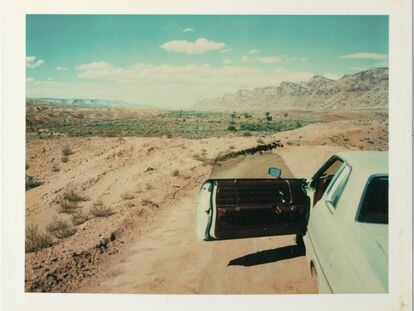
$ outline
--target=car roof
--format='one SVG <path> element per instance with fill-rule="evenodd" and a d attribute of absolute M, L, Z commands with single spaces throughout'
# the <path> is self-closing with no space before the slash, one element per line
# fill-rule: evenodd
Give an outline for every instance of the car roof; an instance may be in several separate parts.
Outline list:
<path fill-rule="evenodd" d="M 351 166 L 353 172 L 357 172 L 362 175 L 384 174 L 388 174 L 388 151 L 349 151 L 347 152 L 338 153 L 338 156 L 346 162 Z"/>

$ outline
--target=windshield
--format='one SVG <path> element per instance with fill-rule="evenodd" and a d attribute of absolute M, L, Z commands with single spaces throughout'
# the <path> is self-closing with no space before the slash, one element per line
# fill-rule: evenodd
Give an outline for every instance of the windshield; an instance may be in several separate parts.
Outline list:
<path fill-rule="evenodd" d="M 384 224 L 388 224 L 388 176 L 382 176 L 380 177 L 375 177 L 370 180 L 367 188 L 363 198 L 359 216 L 357 221 L 363 222 Z"/>

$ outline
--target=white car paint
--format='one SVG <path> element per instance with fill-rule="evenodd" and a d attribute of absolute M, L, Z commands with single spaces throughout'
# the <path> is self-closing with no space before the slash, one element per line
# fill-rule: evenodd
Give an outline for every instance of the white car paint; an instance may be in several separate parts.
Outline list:
<path fill-rule="evenodd" d="M 364 190 L 369 179 L 373 176 L 388 176 L 388 152 L 371 152 L 351 152 L 341 153 L 337 156 L 344 161 L 343 167 L 336 174 L 321 198 L 311 210 L 307 231 L 304 240 L 306 251 L 307 263 L 315 267 L 319 289 L 320 293 L 383 293 L 388 291 L 388 224 L 377 224 L 361 223 L 355 220 Z M 341 173 L 346 173 L 346 166 L 349 171 L 346 177 L 342 179 L 346 181 L 341 195 L 335 208 L 330 204 L 331 194 L 335 189 L 335 182 L 341 182 Z M 312 188 L 308 193 L 313 199 Z"/>

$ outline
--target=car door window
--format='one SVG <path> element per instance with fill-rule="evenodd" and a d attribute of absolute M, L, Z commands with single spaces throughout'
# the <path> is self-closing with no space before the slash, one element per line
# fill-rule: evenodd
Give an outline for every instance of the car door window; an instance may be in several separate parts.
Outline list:
<path fill-rule="evenodd" d="M 313 204 L 314 205 L 319 201 L 326 190 L 330 184 L 332 180 L 336 174 L 340 169 L 344 163 L 341 159 L 337 159 L 332 160 L 334 161 L 320 173 L 313 178 L 315 178 L 314 183 L 314 190 L 315 188 Z"/>
<path fill-rule="evenodd" d="M 332 186 L 329 187 L 327 191 L 327 196 L 326 200 L 329 205 L 334 208 L 336 207 L 340 197 L 346 185 L 351 169 L 348 165 L 344 164 L 342 169 L 337 178 L 332 181 Z"/>

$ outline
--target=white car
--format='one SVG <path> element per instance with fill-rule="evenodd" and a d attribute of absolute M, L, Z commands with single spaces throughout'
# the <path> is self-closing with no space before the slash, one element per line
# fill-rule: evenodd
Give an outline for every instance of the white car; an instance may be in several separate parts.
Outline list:
<path fill-rule="evenodd" d="M 316 173 L 311 180 L 292 178 L 286 179 L 280 178 L 280 170 L 276 168 L 269 168 L 269 174 L 277 178 L 257 179 L 209 179 L 201 186 L 196 212 L 196 235 L 201 240 L 212 240 L 242 238 L 277 235 L 296 234 L 296 243 L 305 245 L 307 261 L 312 274 L 317 280 L 320 293 L 383 293 L 388 291 L 388 153 L 373 151 L 355 151 L 341 153 L 330 158 Z"/>

